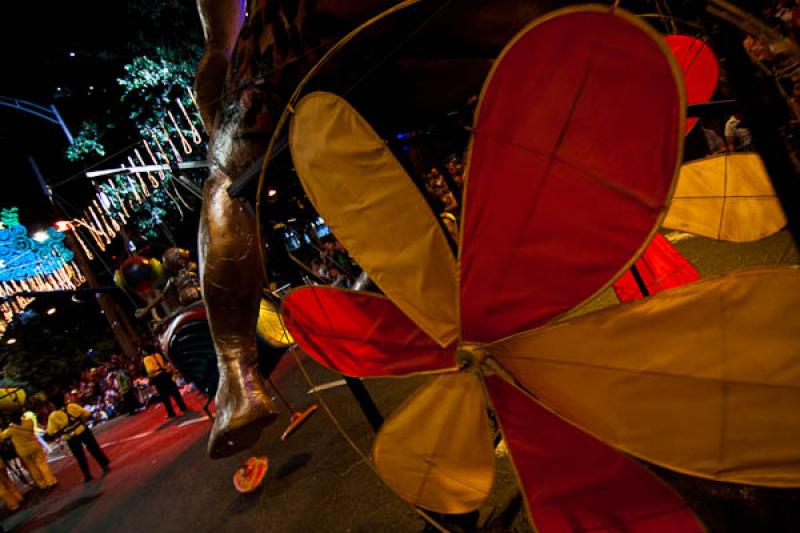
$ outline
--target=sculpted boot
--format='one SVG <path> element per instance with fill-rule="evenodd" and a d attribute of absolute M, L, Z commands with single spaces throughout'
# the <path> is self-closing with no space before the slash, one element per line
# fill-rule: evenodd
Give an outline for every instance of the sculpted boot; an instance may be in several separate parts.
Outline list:
<path fill-rule="evenodd" d="M 257 358 L 254 350 L 246 353 L 233 353 L 230 349 L 219 357 L 218 362 L 220 374 L 220 382 L 216 397 L 216 413 L 208 444 L 208 455 L 213 459 L 230 456 L 255 444 L 259 438 L 263 429 L 277 418 L 277 411 L 269 396 L 257 367 Z"/>

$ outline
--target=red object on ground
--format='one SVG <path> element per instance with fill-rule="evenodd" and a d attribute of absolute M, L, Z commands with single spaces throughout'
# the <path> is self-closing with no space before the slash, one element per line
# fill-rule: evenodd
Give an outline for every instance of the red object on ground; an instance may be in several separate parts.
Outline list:
<path fill-rule="evenodd" d="M 290 423 L 281 435 L 281 442 L 286 442 L 287 438 L 303 425 L 318 409 L 318 404 L 312 404 L 302 412 L 293 412 L 290 419 Z"/>
<path fill-rule="evenodd" d="M 521 36 L 510 50 L 499 58 L 483 95 L 475 127 L 467 174 L 460 267 L 460 299 L 463 340 L 489 342 L 541 325 L 581 303 L 607 285 L 638 250 L 653 231 L 673 181 L 682 133 L 679 110 L 682 105 L 673 71 L 657 41 L 644 38 L 640 29 L 620 18 L 589 12 L 556 18 Z"/>
<path fill-rule="evenodd" d="M 534 527 L 537 531 L 558 532 L 587 531 L 600 532 L 660 533 L 665 532 L 684 533 L 704 531 L 694 513 L 665 483 L 635 461 L 566 422 L 526 397 L 502 379 L 494 376 L 487 378 L 487 388 L 503 431 L 504 437 L 527 500 Z"/>
<path fill-rule="evenodd" d="M 244 465 L 238 468 L 235 472 L 233 478 L 234 486 L 238 492 L 243 493 L 251 492 L 257 489 L 261 484 L 268 469 L 268 458 L 265 456 L 249 457 Z"/>
<path fill-rule="evenodd" d="M 309 355 L 325 366 L 345 375 L 355 377 L 404 376 L 411 373 L 450 369 L 455 367 L 455 346 L 442 348 L 418 327 L 388 299 L 374 294 L 360 293 L 328 287 L 310 286 L 294 290 L 283 300 L 282 311 L 286 326 L 292 336 Z"/>
<path fill-rule="evenodd" d="M 702 40 L 686 35 L 670 35 L 664 38 L 680 65 L 684 78 L 688 105 L 706 103 L 712 98 L 717 86 L 719 75 L 719 67 L 717 59 L 713 51 Z M 685 132 L 688 134 L 697 122 L 698 118 L 687 118 Z"/>
<path fill-rule="evenodd" d="M 657 234 L 635 265 L 641 279 L 650 295 L 699 280 L 700 276 L 695 267 L 676 250 L 663 235 Z M 644 296 L 630 269 L 623 274 L 613 286 L 615 292 L 620 301 L 624 302 L 640 298 Z"/>

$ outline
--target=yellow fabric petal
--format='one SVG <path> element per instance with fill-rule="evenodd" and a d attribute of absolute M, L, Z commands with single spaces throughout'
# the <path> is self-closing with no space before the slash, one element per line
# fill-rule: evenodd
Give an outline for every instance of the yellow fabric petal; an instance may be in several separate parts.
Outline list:
<path fill-rule="evenodd" d="M 295 167 L 305 190 L 314 206 L 349 252 L 390 299 L 424 331 L 443 347 L 457 338 L 456 283 L 455 260 L 436 218 L 411 179 L 386 145 L 365 120 L 345 101 L 332 93 L 316 92 L 306 96 L 297 104 L 290 128 L 289 141 Z"/>
<path fill-rule="evenodd" d="M 482 386 L 474 372 L 446 374 L 436 377 L 416 391 L 384 424 L 378 434 L 373 449 L 373 457 L 378 473 L 385 483 L 403 499 L 414 505 L 440 513 L 463 513 L 477 509 L 488 496 L 493 482 L 494 470 L 494 457 Z"/>
<path fill-rule="evenodd" d="M 275 305 L 263 298 L 260 303 L 259 315 L 257 325 L 257 335 L 273 347 L 286 347 L 294 344 L 294 340 L 289 332 L 284 326 L 283 322 Z"/>
<path fill-rule="evenodd" d="M 718 480 L 782 487 L 800 487 L 800 270 L 793 268 L 760 268 L 709 279 L 500 341 L 487 349 L 506 370 L 556 412 L 607 443 L 646 460 L 683 472 Z"/>
<path fill-rule="evenodd" d="M 681 168 L 675 192 L 663 226 L 715 239 L 736 242 L 744 242 L 758 240 L 779 231 L 786 223 L 786 219 L 761 159 L 756 153 L 738 153 L 713 157 L 684 164 Z"/>

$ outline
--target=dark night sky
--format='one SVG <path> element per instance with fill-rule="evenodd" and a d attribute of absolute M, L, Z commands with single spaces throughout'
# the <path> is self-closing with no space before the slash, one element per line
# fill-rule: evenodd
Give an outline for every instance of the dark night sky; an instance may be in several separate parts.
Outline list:
<path fill-rule="evenodd" d="M 136 19 L 129 10 L 129 1 L 89 1 L 62 3 L 11 2 L 3 6 L 4 15 L 0 19 L 1 58 L 0 96 L 18 98 L 45 105 L 55 104 L 74 136 L 83 120 L 101 116 L 104 110 L 119 100 L 119 90 L 114 80 L 123 74 L 122 65 L 132 56 L 128 45 L 137 35 Z M 0 107 L 0 155 L 4 164 L 1 174 L 0 207 L 19 206 L 22 222 L 31 228 L 49 223 L 54 217 L 27 160 L 27 155 L 35 159 L 49 183 L 57 183 L 82 170 L 83 166 L 67 162 L 63 155 L 67 142 L 60 128 L 34 116 L 6 107 Z M 81 206 L 91 192 L 85 181 L 79 180 L 71 185 L 57 188 L 56 192 L 69 201 Z M 122 136 L 113 144 L 106 144 L 108 154 L 135 140 Z"/>

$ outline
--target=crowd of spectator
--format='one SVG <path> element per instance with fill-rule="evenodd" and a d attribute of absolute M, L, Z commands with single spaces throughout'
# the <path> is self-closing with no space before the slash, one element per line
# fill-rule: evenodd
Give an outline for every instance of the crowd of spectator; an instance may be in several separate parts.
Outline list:
<path fill-rule="evenodd" d="M 314 258 L 311 262 L 311 268 L 314 273 L 322 282 L 333 286 L 345 288 L 351 288 L 360 270 L 356 264 L 350 257 L 345 249 L 340 242 L 332 237 L 328 237 L 319 242 L 319 258 Z"/>
<path fill-rule="evenodd" d="M 453 242 L 458 242 L 459 237 L 458 220 L 460 209 L 460 198 L 462 193 L 464 181 L 464 165 L 457 156 L 452 156 L 447 161 L 441 171 L 439 167 L 433 167 L 424 175 L 424 186 L 430 200 L 443 225 L 448 232 Z"/>
<path fill-rule="evenodd" d="M 463 185 L 464 166 L 453 157 L 445 163 L 444 172 L 437 167 L 432 167 L 428 173 L 424 176 L 425 189 L 429 195 L 434 204 L 435 209 L 440 213 L 456 213 L 459 208 L 458 196 L 460 195 L 460 190 L 451 190 L 448 180 L 455 188 L 460 189 Z M 442 173 L 447 172 L 447 177 Z"/>
<path fill-rule="evenodd" d="M 782 40 L 772 39 L 766 36 L 747 36 L 744 42 L 745 48 L 751 57 L 769 71 L 777 81 L 780 89 L 787 96 L 796 121 L 800 121 L 800 60 L 795 54 L 790 53 L 789 40 L 796 42 L 800 34 L 800 0 L 775 0 L 766 7 L 761 14 L 763 20 L 780 34 L 787 38 Z"/>
<path fill-rule="evenodd" d="M 67 399 L 83 406 L 92 413 L 90 426 L 122 414 L 131 414 L 141 407 L 141 402 L 136 390 L 145 382 L 144 373 L 140 360 L 117 354 L 112 356 L 109 361 L 82 372 L 81 377 L 76 387 L 67 394 Z"/>

